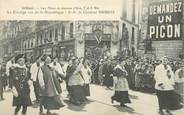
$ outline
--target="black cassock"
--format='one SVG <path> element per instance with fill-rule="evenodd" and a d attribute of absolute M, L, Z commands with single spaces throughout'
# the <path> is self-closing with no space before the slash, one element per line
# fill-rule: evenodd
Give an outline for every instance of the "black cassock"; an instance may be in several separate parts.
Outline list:
<path fill-rule="evenodd" d="M 128 73 L 128 78 L 127 76 L 128 83 L 130 88 L 133 89 L 135 88 L 135 78 L 132 65 L 125 64 L 125 68 Z"/>
<path fill-rule="evenodd" d="M 106 64 L 108 63 L 104 64 L 103 69 L 103 71 L 102 69 L 104 76 L 105 74 L 104 81 L 104 85 L 108 87 L 112 87 L 113 85 L 113 77 L 109 76 L 113 73 L 113 68 L 111 64 Z"/>

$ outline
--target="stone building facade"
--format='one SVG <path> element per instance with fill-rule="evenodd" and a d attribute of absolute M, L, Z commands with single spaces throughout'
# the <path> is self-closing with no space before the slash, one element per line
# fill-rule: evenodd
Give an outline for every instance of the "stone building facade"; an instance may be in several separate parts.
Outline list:
<path fill-rule="evenodd" d="M 9 21 L 4 25 L 8 28 L 4 34 L 9 34 L 6 36 L 2 37 L 1 42 L 1 57 L 6 55 L 9 57 L 16 55 L 16 53 L 24 53 L 29 59 L 33 60 L 37 57 L 43 54 L 47 54 L 53 57 L 58 57 L 63 60 L 67 60 L 70 57 L 74 55 L 78 57 L 90 56 L 99 58 L 110 53 L 114 57 L 119 49 L 118 43 L 119 39 L 118 33 L 119 31 L 119 21 L 13 21 L 13 22 Z M 13 31 L 15 28 L 19 28 L 15 32 Z"/>
<path fill-rule="evenodd" d="M 124 52 L 123 56 L 124 55 L 127 55 L 127 53 L 131 56 L 136 56 L 138 53 L 139 40 L 140 38 L 139 33 L 140 29 L 139 26 L 141 14 L 140 14 L 142 2 L 142 0 L 123 0 L 122 9 L 122 14 L 120 22 L 120 29 L 119 33 L 120 37 L 120 51 Z"/>

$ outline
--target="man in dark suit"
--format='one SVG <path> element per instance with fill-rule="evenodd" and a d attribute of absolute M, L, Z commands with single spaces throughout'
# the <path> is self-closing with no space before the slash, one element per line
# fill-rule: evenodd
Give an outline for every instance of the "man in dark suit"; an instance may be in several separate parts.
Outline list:
<path fill-rule="evenodd" d="M 111 64 L 111 60 L 109 59 L 107 59 L 103 67 L 103 71 L 102 69 L 103 73 L 104 79 L 104 85 L 109 89 L 111 89 L 109 88 L 113 86 L 113 78 L 112 74 L 113 72 L 113 68 Z"/>

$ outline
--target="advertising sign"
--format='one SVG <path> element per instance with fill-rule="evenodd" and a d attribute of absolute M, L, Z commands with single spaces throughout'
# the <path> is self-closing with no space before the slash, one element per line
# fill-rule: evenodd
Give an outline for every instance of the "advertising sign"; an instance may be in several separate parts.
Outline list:
<path fill-rule="evenodd" d="M 148 9 L 148 34 L 150 39 L 155 40 L 177 40 L 181 39 L 182 35 L 182 19 L 183 5 L 182 1 L 163 1 L 161 2 L 155 2 L 150 4 Z"/>

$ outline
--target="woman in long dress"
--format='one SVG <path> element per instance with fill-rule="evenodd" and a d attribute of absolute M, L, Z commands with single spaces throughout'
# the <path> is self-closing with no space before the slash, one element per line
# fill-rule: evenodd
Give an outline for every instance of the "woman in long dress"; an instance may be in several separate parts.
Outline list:
<path fill-rule="evenodd" d="M 124 104 L 128 103 L 132 103 L 131 102 L 128 95 L 128 88 L 129 90 L 128 83 L 127 78 L 126 78 L 128 74 L 126 70 L 125 69 L 124 64 L 125 66 L 125 60 L 120 59 L 119 62 L 120 60 L 119 64 L 116 65 L 114 69 L 113 74 L 116 78 L 117 76 L 117 81 L 115 83 L 115 94 L 111 97 L 112 101 L 112 104 L 114 100 L 118 102 L 120 102 L 120 106 L 125 107 L 127 106 Z"/>
<path fill-rule="evenodd" d="M 64 106 L 60 97 L 60 93 L 62 92 L 60 84 L 56 76 L 56 73 L 54 69 L 50 66 L 51 60 L 50 56 L 46 55 L 44 56 L 43 57 L 44 64 L 39 70 L 38 75 L 38 79 L 40 91 L 40 98 L 41 96 L 40 105 L 41 105 L 40 109 L 40 113 L 42 113 L 43 112 L 42 107 L 43 105 L 46 110 L 47 108 L 47 114 L 50 114 L 50 110 L 54 110 L 59 109 Z"/>
<path fill-rule="evenodd" d="M 16 106 L 15 111 L 15 113 L 13 114 L 17 115 L 20 110 L 21 106 L 23 107 L 22 114 L 22 115 L 26 115 L 27 109 L 27 107 L 32 105 L 30 97 L 30 91 L 29 84 L 28 82 L 30 78 L 29 78 L 27 73 L 28 71 L 25 65 L 25 58 L 24 60 L 23 55 L 20 54 L 15 57 L 16 64 L 14 66 L 12 70 L 13 75 L 12 80 L 14 81 L 12 85 L 13 87 L 12 89 L 14 93 L 12 94 L 14 94 L 13 99 L 13 106 Z"/>

